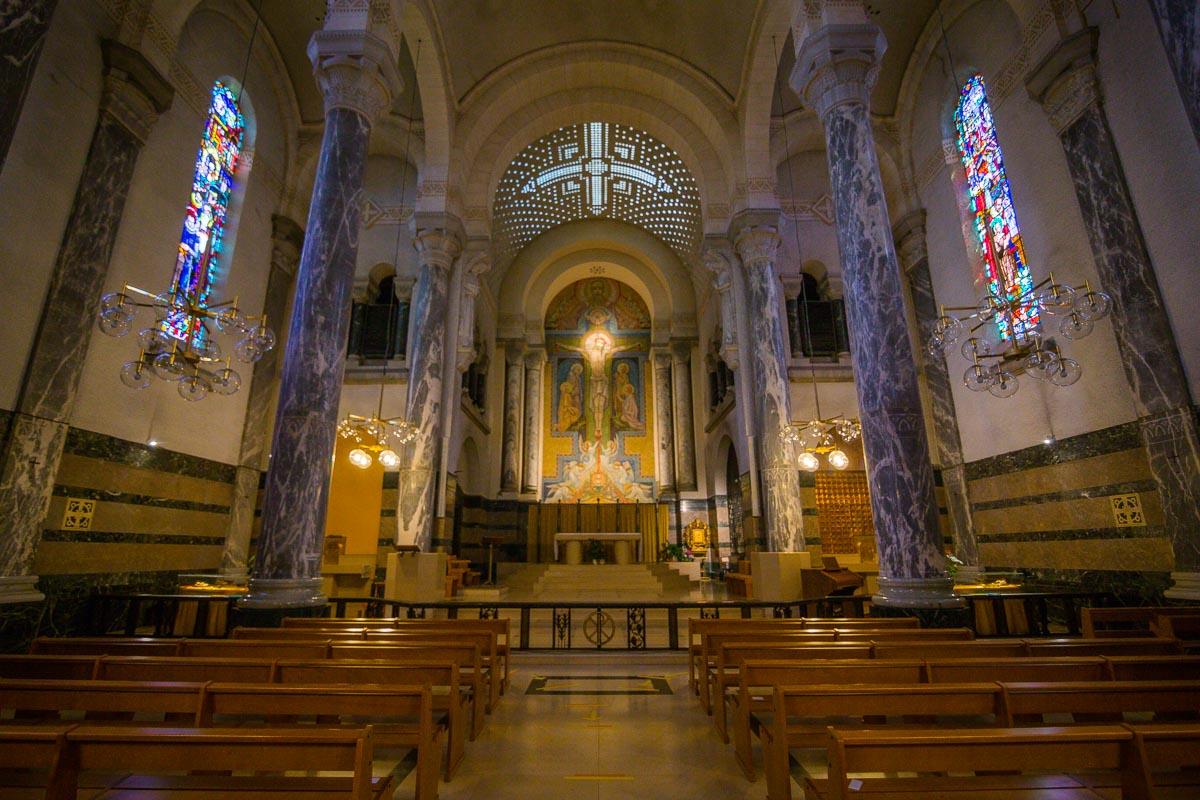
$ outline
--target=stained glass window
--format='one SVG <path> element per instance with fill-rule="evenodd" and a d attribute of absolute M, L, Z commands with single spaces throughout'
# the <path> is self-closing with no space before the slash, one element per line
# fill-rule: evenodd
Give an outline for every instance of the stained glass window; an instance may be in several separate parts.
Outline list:
<path fill-rule="evenodd" d="M 965 170 L 971 210 L 974 216 L 974 227 L 984 264 L 984 279 L 988 292 L 1003 301 L 1011 302 L 1033 289 L 1033 282 L 1027 263 L 1013 202 L 1011 188 L 1005 172 L 1002 153 L 994 127 L 992 113 L 982 75 L 974 75 L 962 86 L 955 116 L 958 149 Z M 1038 308 L 1035 302 L 1026 302 L 1016 309 L 1014 316 L 1017 338 L 1023 338 L 1038 327 Z M 999 335 L 1006 340 L 1014 334 L 1007 321 L 999 321 Z"/>
<path fill-rule="evenodd" d="M 196 162 L 191 193 L 186 212 L 171 290 L 181 310 L 169 314 L 162 324 L 164 332 L 181 340 L 202 334 L 199 318 L 185 312 L 186 306 L 205 308 L 217 271 L 233 179 L 243 142 L 244 122 L 237 98 L 230 87 L 218 80 L 213 87 L 210 104 Z"/>

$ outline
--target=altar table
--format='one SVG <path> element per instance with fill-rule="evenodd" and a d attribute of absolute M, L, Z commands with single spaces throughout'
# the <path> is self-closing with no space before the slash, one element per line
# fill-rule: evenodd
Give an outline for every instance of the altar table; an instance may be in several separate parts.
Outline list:
<path fill-rule="evenodd" d="M 565 543 L 565 563 L 575 565 L 582 564 L 582 543 L 587 540 L 612 541 L 614 545 L 614 557 L 617 564 L 631 564 L 631 542 L 633 554 L 640 560 L 640 546 L 642 539 L 642 534 L 638 532 L 561 532 L 554 535 L 554 558 L 557 563 L 559 556 L 559 542 Z"/>

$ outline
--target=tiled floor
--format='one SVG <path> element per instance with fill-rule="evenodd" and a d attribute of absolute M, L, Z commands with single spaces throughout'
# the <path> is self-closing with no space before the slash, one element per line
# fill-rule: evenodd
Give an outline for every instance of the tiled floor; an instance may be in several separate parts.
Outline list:
<path fill-rule="evenodd" d="M 451 782 L 440 785 L 439 797 L 448 800 L 537 800 L 541 798 L 601 800 L 632 798 L 657 800 L 766 798 L 765 782 L 748 783 L 735 763 L 731 747 L 723 744 L 687 689 L 686 663 L 682 654 L 631 656 L 613 653 L 600 656 L 572 655 L 516 656 L 510 689 L 476 742 L 469 743 L 462 767 Z M 415 787 L 411 774 L 401 785 L 396 797 L 411 798 Z M 525 693 L 532 682 L 536 692 Z"/>

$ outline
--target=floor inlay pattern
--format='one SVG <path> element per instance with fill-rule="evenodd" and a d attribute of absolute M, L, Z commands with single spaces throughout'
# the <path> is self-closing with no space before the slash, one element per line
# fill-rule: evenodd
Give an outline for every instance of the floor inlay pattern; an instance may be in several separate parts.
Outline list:
<path fill-rule="evenodd" d="M 664 675 L 591 675 L 579 676 L 557 675 L 547 676 L 535 675 L 526 690 L 526 695 L 589 695 L 594 696 L 617 695 L 668 695 L 672 693 L 671 687 Z"/>

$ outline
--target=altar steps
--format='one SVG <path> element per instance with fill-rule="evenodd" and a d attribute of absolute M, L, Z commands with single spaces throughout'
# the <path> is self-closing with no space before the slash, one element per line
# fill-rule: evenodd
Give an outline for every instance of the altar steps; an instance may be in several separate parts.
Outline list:
<path fill-rule="evenodd" d="M 622 565 L 610 564 L 593 565 L 533 564 L 517 570 L 503 581 L 512 599 L 527 597 L 531 600 L 619 602 L 685 599 L 698 586 L 663 563 Z"/>

